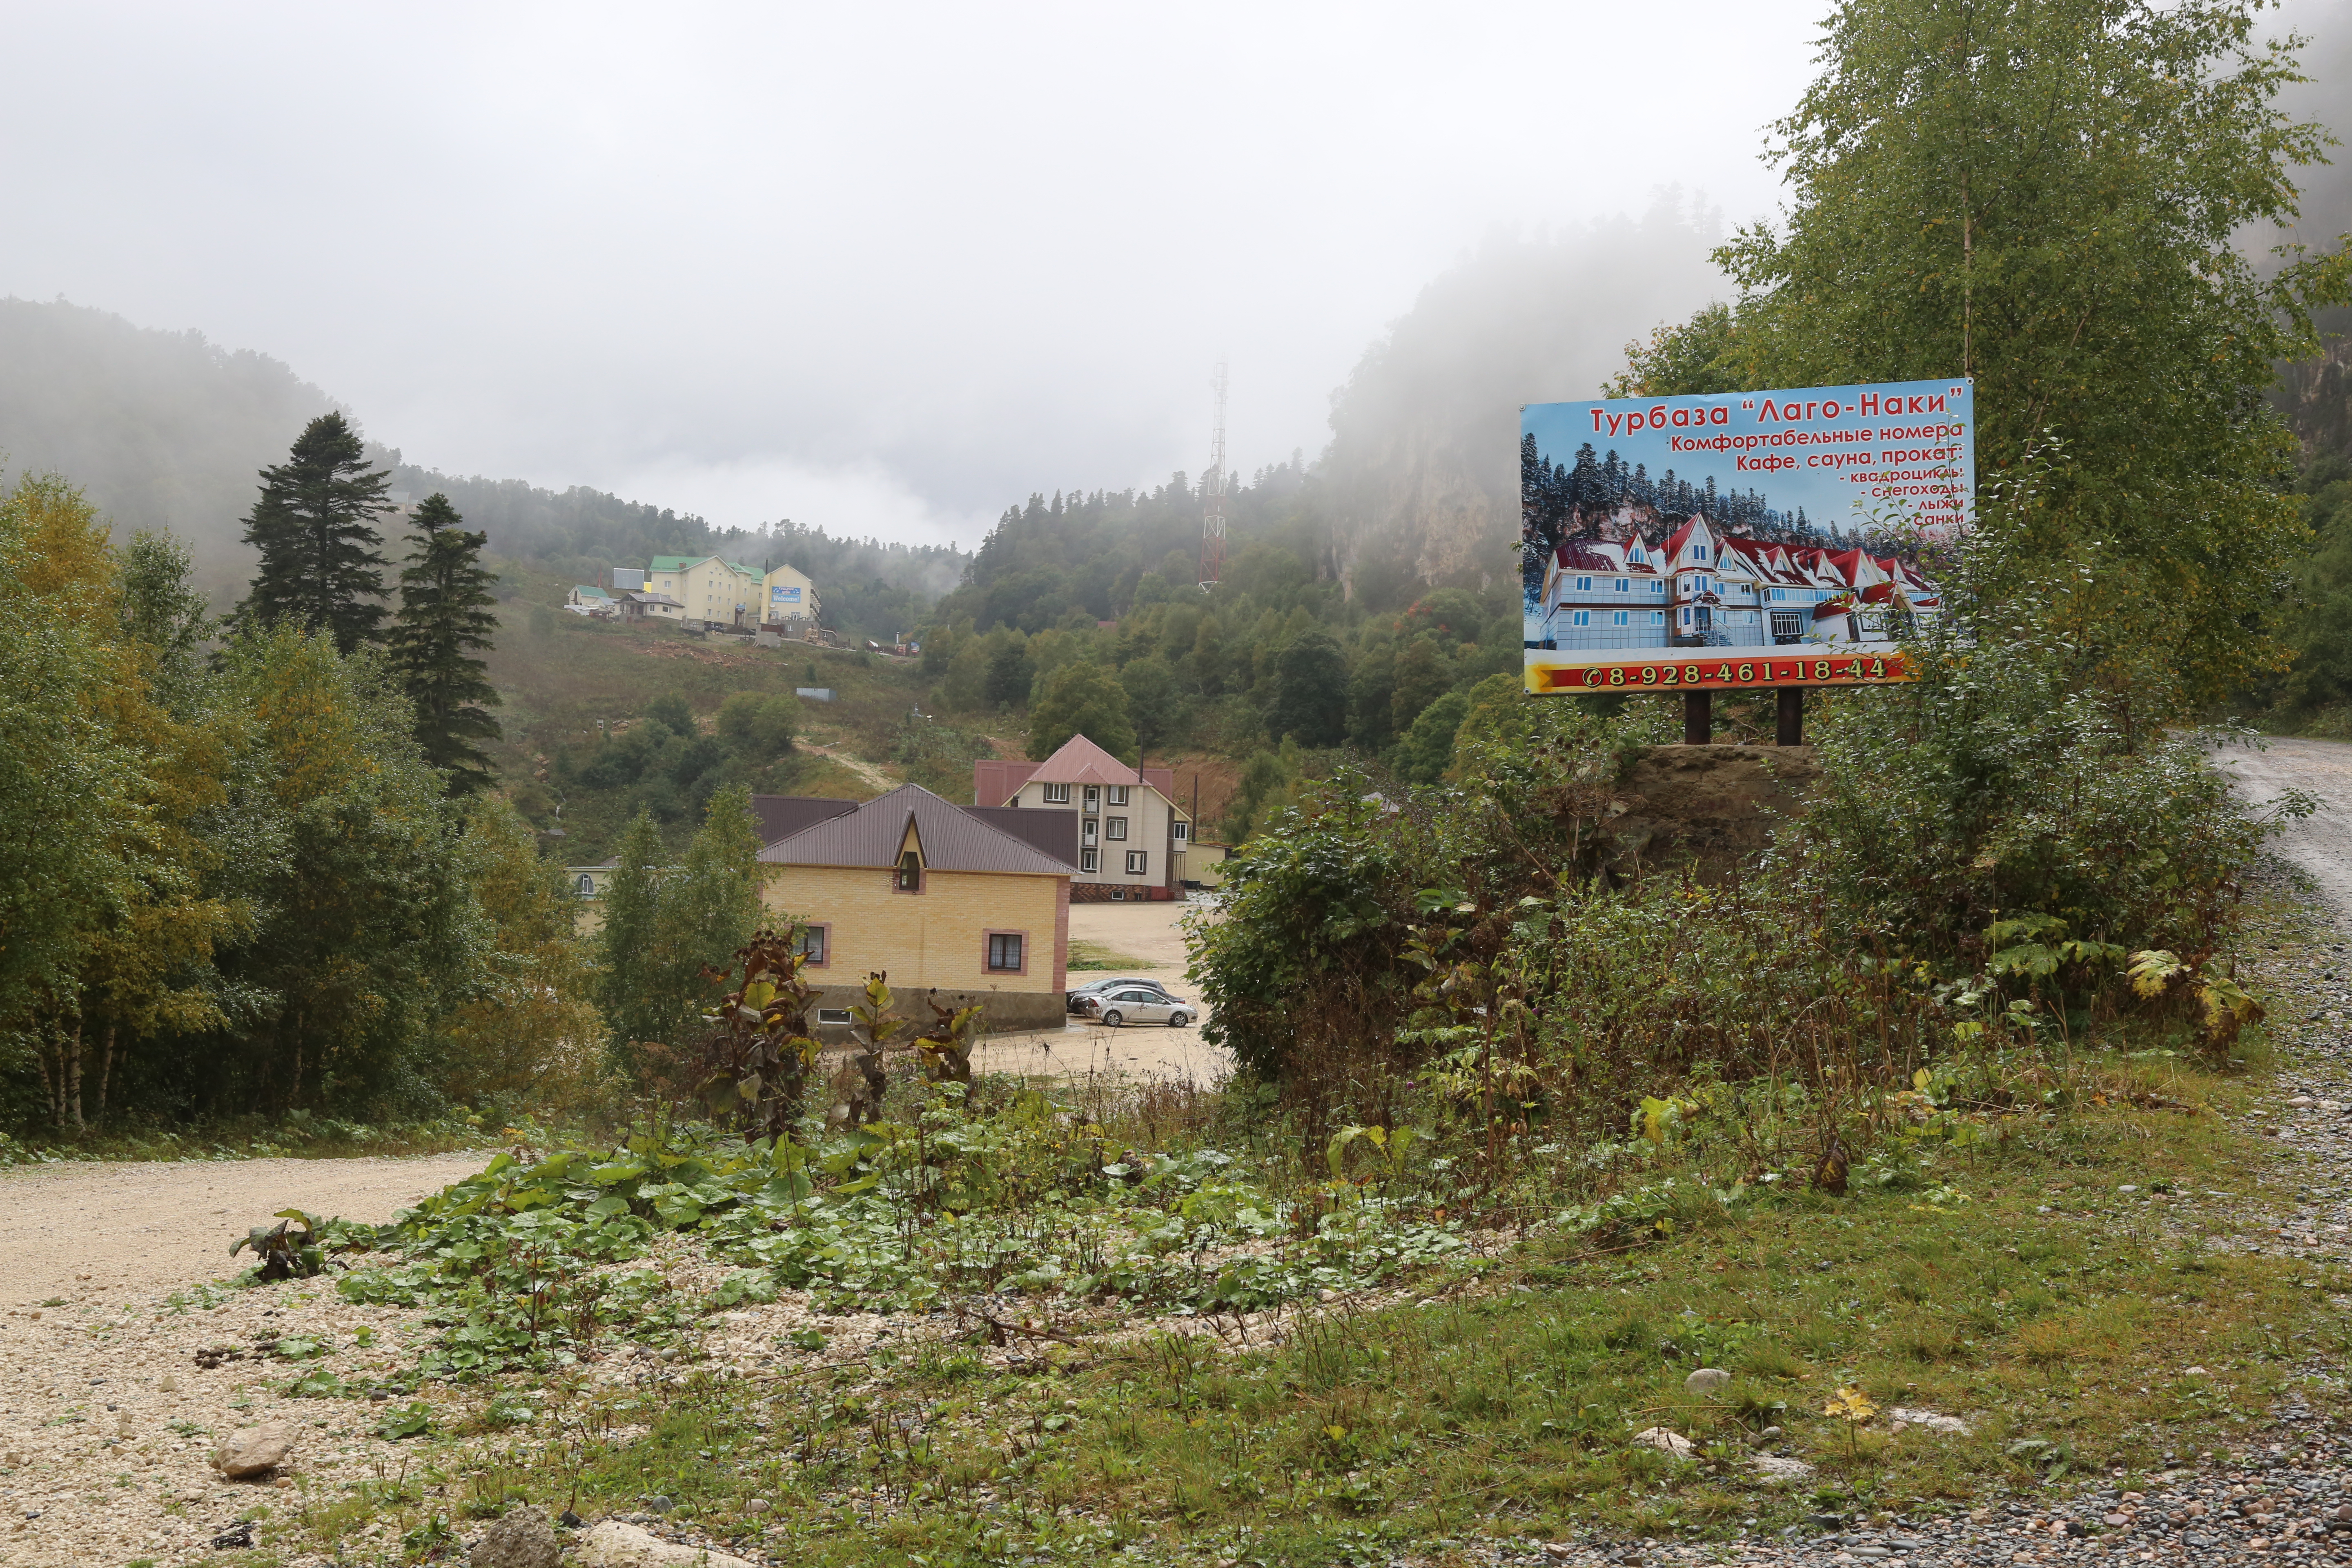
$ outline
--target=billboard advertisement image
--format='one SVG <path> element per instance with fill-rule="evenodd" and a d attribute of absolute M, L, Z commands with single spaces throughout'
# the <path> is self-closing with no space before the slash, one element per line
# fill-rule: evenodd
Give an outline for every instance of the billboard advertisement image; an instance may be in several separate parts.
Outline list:
<path fill-rule="evenodd" d="M 771 590 L 771 605 L 799 605 L 802 601 L 802 590 L 799 586 L 772 585 Z"/>
<path fill-rule="evenodd" d="M 1943 605 L 1929 569 L 1937 552 L 1971 526 L 1974 485 L 1972 384 L 1951 380 L 1538 405 L 1523 408 L 1521 458 L 1525 688 L 1533 693 L 1859 683 L 1904 679 L 1899 641 Z"/>

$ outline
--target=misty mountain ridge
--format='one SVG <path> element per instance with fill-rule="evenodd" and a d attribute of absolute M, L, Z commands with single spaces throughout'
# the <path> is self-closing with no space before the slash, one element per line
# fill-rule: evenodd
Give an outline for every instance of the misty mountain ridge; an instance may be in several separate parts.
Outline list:
<path fill-rule="evenodd" d="M 284 461 L 293 438 L 318 415 L 352 409 L 270 355 L 215 345 L 202 332 L 142 328 L 114 313 L 72 302 L 0 299 L 0 479 L 26 472 L 57 472 L 79 486 L 120 533 L 168 529 L 191 545 L 199 583 L 221 604 L 240 595 L 257 559 L 242 537 L 263 467 Z M 412 500 L 445 492 L 472 528 L 488 533 L 491 554 L 538 563 L 592 582 L 613 565 L 643 565 L 652 554 L 720 554 L 761 564 L 787 560 L 827 583 L 886 587 L 926 605 L 961 581 L 969 556 L 952 549 L 840 537 L 788 521 L 757 529 L 716 528 L 704 519 L 578 486 L 558 492 L 519 480 L 453 476 L 406 460 L 402 451 L 370 443 L 369 456 Z"/>

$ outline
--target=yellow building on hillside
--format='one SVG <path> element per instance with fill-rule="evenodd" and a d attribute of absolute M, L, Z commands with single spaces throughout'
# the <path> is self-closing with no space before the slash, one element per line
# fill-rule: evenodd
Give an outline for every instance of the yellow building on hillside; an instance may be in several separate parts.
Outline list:
<path fill-rule="evenodd" d="M 762 575 L 750 567 L 714 556 L 653 556 L 646 589 L 676 600 L 676 606 L 654 605 L 654 615 L 689 625 L 748 629 L 760 618 L 764 594 Z"/>
<path fill-rule="evenodd" d="M 798 569 L 785 563 L 770 568 L 764 578 L 761 619 L 766 624 L 782 623 L 788 630 L 793 621 L 815 622 L 819 613 L 819 599 L 813 581 Z"/>
<path fill-rule="evenodd" d="M 982 1005 L 987 1030 L 1060 1027 L 1065 1022 L 1071 865 L 974 812 L 908 784 L 768 844 L 761 853 L 766 906 L 780 927 L 788 920 L 807 924 L 808 978 L 819 986 L 819 1022 L 842 1027 L 869 971 L 886 971 L 906 1016 L 928 1023 L 920 999 L 927 993 L 943 1005 Z"/>

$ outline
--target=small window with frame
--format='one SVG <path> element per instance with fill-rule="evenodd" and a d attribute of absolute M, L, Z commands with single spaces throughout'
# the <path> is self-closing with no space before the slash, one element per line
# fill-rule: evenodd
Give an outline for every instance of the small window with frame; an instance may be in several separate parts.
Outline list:
<path fill-rule="evenodd" d="M 1105 838 L 1111 840 L 1125 840 L 1128 837 L 1128 818 L 1123 816 L 1109 816 L 1105 819 Z"/>
<path fill-rule="evenodd" d="M 1124 807 L 1129 804 L 1129 792 L 1131 786 L 1122 785 L 1108 786 L 1108 804 L 1113 806 Z"/>
<path fill-rule="evenodd" d="M 1138 876 L 1146 874 L 1148 868 L 1148 851 L 1129 851 L 1126 856 L 1126 872 L 1129 875 Z"/>
<path fill-rule="evenodd" d="M 796 944 L 796 950 L 807 966 L 820 968 L 827 966 L 829 955 L 829 924 L 812 924 L 803 926 Z"/>
<path fill-rule="evenodd" d="M 895 889 L 901 892 L 920 893 L 923 886 L 923 866 L 919 853 L 910 847 L 903 852 L 898 859 L 895 874 Z"/>
<path fill-rule="evenodd" d="M 1025 932 L 991 931 L 986 936 L 986 967 L 990 973 L 1017 974 L 1025 973 Z"/>
<path fill-rule="evenodd" d="M 1071 800 L 1070 784 L 1047 784 L 1042 786 L 1043 799 L 1047 804 L 1067 805 Z"/>
<path fill-rule="evenodd" d="M 1171 825 L 1173 840 L 1180 844 L 1187 842 L 1189 838 L 1190 824 L 1181 820 L 1176 820 Z"/>
<path fill-rule="evenodd" d="M 1080 870 L 1085 873 L 1094 873 L 1098 869 L 1098 849 L 1089 847 L 1081 849 L 1080 859 Z"/>

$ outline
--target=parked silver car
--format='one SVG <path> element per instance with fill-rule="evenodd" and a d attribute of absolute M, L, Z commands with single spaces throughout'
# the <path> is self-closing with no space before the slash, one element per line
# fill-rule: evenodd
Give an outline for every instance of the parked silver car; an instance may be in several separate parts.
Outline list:
<path fill-rule="evenodd" d="M 1193 1016 L 1191 1006 L 1159 988 L 1138 985 L 1096 994 L 1090 999 L 1089 1013 L 1107 1026 L 1117 1027 L 1130 1023 L 1163 1023 L 1181 1028 L 1190 1025 Z"/>
<path fill-rule="evenodd" d="M 1066 1011 L 1073 1014 L 1089 1014 L 1093 1010 L 1088 1004 L 1113 991 L 1138 989 L 1154 992 L 1172 1003 L 1179 999 L 1160 981 L 1145 977 L 1108 977 L 1070 989 L 1066 994 Z"/>

